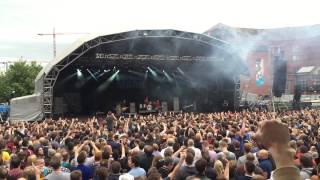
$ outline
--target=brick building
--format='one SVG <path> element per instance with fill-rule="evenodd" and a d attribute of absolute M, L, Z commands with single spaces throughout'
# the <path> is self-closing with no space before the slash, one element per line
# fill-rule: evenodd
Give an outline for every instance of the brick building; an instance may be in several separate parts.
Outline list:
<path fill-rule="evenodd" d="M 223 24 L 217 24 L 204 33 L 206 34 L 226 41 L 232 44 L 235 49 L 237 49 L 240 55 L 246 62 L 248 66 L 250 74 L 249 77 L 243 78 L 241 80 L 241 90 L 259 95 L 270 95 L 273 82 L 273 63 L 276 57 L 279 56 L 287 62 L 287 69 L 286 94 L 294 94 L 295 86 L 298 81 L 297 78 L 299 69 L 306 66 L 320 66 L 320 25 L 272 29 L 259 29 L 239 28 L 227 26 Z M 312 80 L 314 85 L 320 84 L 317 80 Z M 320 73 L 315 75 L 313 71 L 314 76 L 320 76 Z M 306 90 L 304 93 L 308 93 Z"/>

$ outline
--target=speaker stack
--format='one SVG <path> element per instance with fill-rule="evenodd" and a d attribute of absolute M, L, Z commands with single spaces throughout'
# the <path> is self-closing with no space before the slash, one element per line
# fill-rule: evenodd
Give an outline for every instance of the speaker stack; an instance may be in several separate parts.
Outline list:
<path fill-rule="evenodd" d="M 278 55 L 280 56 L 274 56 L 273 66 L 273 70 L 274 74 L 273 77 L 273 95 L 277 97 L 281 97 L 283 93 L 285 93 L 286 88 L 287 72 L 287 62 L 288 61 L 284 60 L 283 55 Z"/>

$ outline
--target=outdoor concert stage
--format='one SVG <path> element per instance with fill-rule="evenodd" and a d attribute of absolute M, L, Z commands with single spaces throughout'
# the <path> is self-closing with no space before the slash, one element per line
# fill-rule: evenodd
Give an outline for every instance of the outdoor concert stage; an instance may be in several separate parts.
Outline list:
<path fill-rule="evenodd" d="M 139 112 L 147 96 L 149 101 L 159 100 L 161 104 L 167 104 L 166 110 L 171 111 L 176 110 L 178 103 L 178 110 L 205 112 L 211 111 L 232 110 L 238 108 L 240 97 L 239 91 L 240 85 L 239 76 L 246 68 L 240 59 L 232 53 L 232 49 L 230 45 L 224 42 L 205 35 L 173 30 L 139 30 L 116 34 L 99 36 L 82 41 L 63 55 L 58 57 L 39 74 L 36 80 L 36 91 L 41 97 L 41 113 L 46 116 L 59 115 L 90 115 L 99 111 L 116 110 L 117 105 L 125 100 L 122 106 L 130 107 L 130 103 L 135 103 L 134 111 Z"/>

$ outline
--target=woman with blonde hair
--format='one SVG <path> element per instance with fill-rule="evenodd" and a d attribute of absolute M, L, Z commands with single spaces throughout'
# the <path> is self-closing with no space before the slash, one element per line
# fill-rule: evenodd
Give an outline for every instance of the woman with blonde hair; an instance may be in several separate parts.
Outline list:
<path fill-rule="evenodd" d="M 217 160 L 216 160 L 214 164 L 214 170 L 216 171 L 217 177 L 226 177 L 224 178 L 229 179 L 229 163 L 226 159 L 225 168 L 224 166 L 222 162 L 223 161 Z"/>
<path fill-rule="evenodd" d="M 31 156 L 27 157 L 27 166 L 32 166 L 37 163 L 37 156 L 35 155 L 29 155 Z"/>
<path fill-rule="evenodd" d="M 216 171 L 217 175 L 217 176 L 225 174 L 224 173 L 224 169 L 223 164 L 220 160 L 216 160 L 214 164 L 214 170 Z"/>

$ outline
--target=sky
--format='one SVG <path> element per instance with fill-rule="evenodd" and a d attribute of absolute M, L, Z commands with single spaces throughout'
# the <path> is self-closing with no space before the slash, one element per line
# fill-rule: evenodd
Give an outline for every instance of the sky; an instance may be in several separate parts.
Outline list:
<path fill-rule="evenodd" d="M 39 36 L 38 33 L 52 33 L 53 27 L 55 27 L 57 33 L 73 33 L 108 34 L 139 29 L 174 29 L 200 33 L 204 32 L 216 24 L 221 23 L 232 26 L 238 27 L 261 28 L 272 28 L 320 24 L 319 0 L 203 0 L 89 0 L 17 0 L 0 0 L 0 61 L 23 58 L 28 60 L 47 61 L 53 60 L 52 36 Z M 62 52 L 78 39 L 86 35 L 59 35 L 56 37 L 57 47 L 57 54 Z"/>

